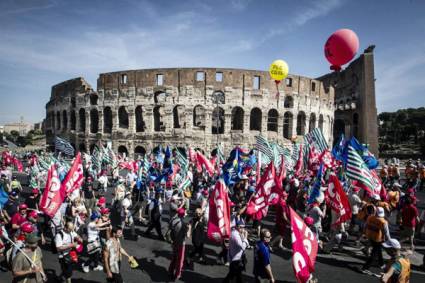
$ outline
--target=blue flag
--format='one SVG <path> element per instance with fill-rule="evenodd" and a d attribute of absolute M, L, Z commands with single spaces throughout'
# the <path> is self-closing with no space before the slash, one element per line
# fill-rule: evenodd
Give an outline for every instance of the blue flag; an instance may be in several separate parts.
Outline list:
<path fill-rule="evenodd" d="M 309 199 L 308 200 L 308 204 L 312 204 L 315 200 L 320 194 L 321 182 L 322 178 L 323 164 L 322 162 L 318 171 L 315 183 L 313 188 L 310 193 Z"/>
<path fill-rule="evenodd" d="M 7 192 L 5 192 L 3 187 L 1 184 L 0 189 L 0 209 L 2 209 L 4 205 L 8 200 L 8 196 Z"/>

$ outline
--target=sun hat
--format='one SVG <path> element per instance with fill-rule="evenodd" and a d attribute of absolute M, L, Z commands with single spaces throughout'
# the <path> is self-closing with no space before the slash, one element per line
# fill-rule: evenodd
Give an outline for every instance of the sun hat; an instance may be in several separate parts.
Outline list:
<path fill-rule="evenodd" d="M 401 249 L 401 246 L 398 240 L 394 239 L 390 239 L 386 241 L 381 245 L 385 248 Z"/>

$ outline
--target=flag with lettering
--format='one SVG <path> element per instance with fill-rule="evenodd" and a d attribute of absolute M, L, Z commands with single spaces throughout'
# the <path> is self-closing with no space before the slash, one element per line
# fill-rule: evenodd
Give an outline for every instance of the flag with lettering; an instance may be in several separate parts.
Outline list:
<path fill-rule="evenodd" d="M 68 195 L 72 193 L 75 190 L 81 187 L 82 184 L 84 179 L 83 171 L 83 167 L 81 158 L 81 154 L 79 151 L 78 153 L 74 160 L 72 165 L 65 178 L 63 181 L 62 185 L 65 189 L 65 193 Z"/>
<path fill-rule="evenodd" d="M 228 190 L 225 184 L 223 179 L 219 179 L 216 183 L 214 189 L 210 195 L 209 202 L 209 215 L 207 233 L 209 239 L 218 242 L 222 242 L 223 239 L 230 237 L 230 201 L 228 195 Z"/>
<path fill-rule="evenodd" d="M 66 195 L 65 187 L 61 185 L 61 183 L 56 169 L 56 165 L 52 164 L 48 171 L 48 175 L 45 189 L 39 203 L 40 210 L 50 217 L 53 217 L 56 213 L 65 199 Z"/>
<path fill-rule="evenodd" d="M 350 204 L 347 196 L 338 178 L 335 174 L 331 174 L 329 178 L 329 183 L 327 191 L 327 195 L 329 196 L 329 200 L 331 208 L 335 211 L 338 217 L 332 225 L 338 225 L 347 221 L 351 219 L 352 213 Z"/>

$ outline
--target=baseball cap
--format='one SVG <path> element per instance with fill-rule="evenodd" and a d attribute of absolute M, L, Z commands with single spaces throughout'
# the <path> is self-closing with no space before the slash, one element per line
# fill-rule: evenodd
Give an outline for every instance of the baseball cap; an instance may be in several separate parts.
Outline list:
<path fill-rule="evenodd" d="M 382 244 L 384 248 L 388 248 L 401 249 L 401 246 L 398 240 L 394 239 L 390 239 L 386 241 Z"/>
<path fill-rule="evenodd" d="M 179 217 L 181 217 L 185 215 L 185 210 L 182 206 L 181 208 L 177 209 L 177 213 Z"/>
<path fill-rule="evenodd" d="M 37 233 L 32 233 L 28 235 L 25 238 L 25 242 L 27 246 L 33 246 L 38 244 L 38 241 L 41 239 L 35 234 Z"/>
<path fill-rule="evenodd" d="M 33 189 L 32 190 L 32 194 L 34 195 L 38 195 L 39 193 L 39 189 L 35 188 Z"/>
<path fill-rule="evenodd" d="M 109 212 L 111 211 L 107 208 L 102 208 L 100 211 L 100 213 L 103 215 L 111 213 Z"/>
<path fill-rule="evenodd" d="M 380 201 L 378 200 L 381 200 L 379 195 L 375 194 L 374 193 L 371 197 L 372 199 Z"/>

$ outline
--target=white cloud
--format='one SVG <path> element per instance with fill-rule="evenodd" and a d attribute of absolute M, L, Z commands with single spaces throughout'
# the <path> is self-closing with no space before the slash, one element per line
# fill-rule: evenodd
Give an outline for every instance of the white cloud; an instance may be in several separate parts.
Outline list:
<path fill-rule="evenodd" d="M 33 0 L 29 1 L 21 0 L 4 0 L 0 2 L 0 16 L 13 15 L 25 13 L 32 11 L 52 8 L 58 5 L 58 0 Z"/>
<path fill-rule="evenodd" d="M 231 0 L 230 3 L 233 8 L 238 11 L 242 11 L 246 9 L 249 4 L 252 0 Z"/>

